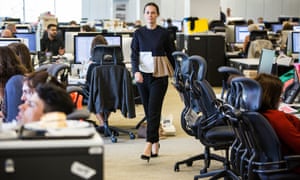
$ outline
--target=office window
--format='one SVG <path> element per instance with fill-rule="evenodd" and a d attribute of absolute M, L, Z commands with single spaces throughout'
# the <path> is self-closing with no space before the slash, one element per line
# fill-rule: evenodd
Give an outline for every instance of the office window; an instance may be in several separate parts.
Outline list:
<path fill-rule="evenodd" d="M 0 6 L 0 17 L 12 17 L 19 18 L 23 17 L 23 0 L 8 0 L 10 1 L 5 1 L 5 3 L 2 3 L 4 4 Z"/>
<path fill-rule="evenodd" d="M 13 0 L 11 1 L 7 1 L 5 2 L 5 6 L 0 6 L 0 17 L 8 17 L 19 18 L 22 20 L 20 21 L 29 22 L 37 22 L 39 15 L 50 10 L 51 14 L 55 14 L 56 16 L 60 22 L 68 22 L 72 20 L 80 21 L 81 17 L 82 0 Z M 25 8 L 25 13 L 24 11 Z"/>
<path fill-rule="evenodd" d="M 68 22 L 72 20 L 76 20 L 78 24 L 80 22 L 82 14 L 82 0 L 56 0 L 56 15 L 59 19 L 58 18 L 59 22 Z"/>

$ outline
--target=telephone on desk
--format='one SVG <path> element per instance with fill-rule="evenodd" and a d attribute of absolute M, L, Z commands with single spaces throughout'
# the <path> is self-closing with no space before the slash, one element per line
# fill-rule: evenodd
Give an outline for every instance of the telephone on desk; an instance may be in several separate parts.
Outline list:
<path fill-rule="evenodd" d="M 300 83 L 299 79 L 300 71 L 300 64 L 298 63 L 294 63 L 295 69 L 294 74 L 294 78 L 292 83 L 285 88 L 283 96 L 283 102 L 288 104 L 292 104 L 297 98 L 300 92 Z"/>

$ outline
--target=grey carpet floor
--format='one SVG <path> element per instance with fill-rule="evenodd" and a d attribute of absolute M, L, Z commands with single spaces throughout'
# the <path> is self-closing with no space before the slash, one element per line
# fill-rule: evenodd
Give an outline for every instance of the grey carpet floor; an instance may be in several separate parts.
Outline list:
<path fill-rule="evenodd" d="M 203 161 L 194 162 L 192 166 L 180 165 L 180 172 L 174 172 L 174 165 L 176 162 L 201 153 L 203 152 L 203 146 L 200 141 L 191 136 L 187 135 L 182 129 L 180 125 L 180 114 L 184 106 L 183 103 L 174 87 L 170 83 L 165 99 L 163 109 L 163 117 L 167 116 L 171 114 L 173 117 L 173 123 L 176 128 L 176 135 L 163 137 L 160 142 L 161 146 L 158 158 L 151 158 L 149 162 L 139 159 L 145 144 L 145 139 L 138 138 L 131 140 L 128 135 L 121 134 L 118 137 L 118 143 L 112 143 L 109 137 L 103 137 L 105 145 L 104 158 L 104 174 L 105 180 L 153 180 L 151 179 L 160 180 L 172 180 L 176 179 L 181 180 L 193 180 L 194 175 L 198 175 L 200 170 L 203 166 Z M 136 134 L 135 126 L 144 115 L 143 110 L 141 105 L 136 105 L 136 113 L 137 117 L 134 119 L 125 119 L 119 112 L 113 113 L 109 118 L 109 124 L 131 130 Z M 212 162 L 210 170 L 222 168 L 222 164 L 214 161 Z M 215 90 L 218 94 L 220 88 L 215 88 Z M 218 154 L 222 154 L 225 152 L 219 151 Z M 92 119 L 96 119 L 95 118 L 92 114 Z"/>

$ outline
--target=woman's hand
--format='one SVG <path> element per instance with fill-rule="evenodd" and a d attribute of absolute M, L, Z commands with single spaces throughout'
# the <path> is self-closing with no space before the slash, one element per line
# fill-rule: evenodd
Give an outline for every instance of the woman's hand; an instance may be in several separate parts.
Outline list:
<path fill-rule="evenodd" d="M 143 77 L 141 73 L 142 72 L 136 72 L 134 75 L 135 81 L 138 83 L 143 83 Z"/>

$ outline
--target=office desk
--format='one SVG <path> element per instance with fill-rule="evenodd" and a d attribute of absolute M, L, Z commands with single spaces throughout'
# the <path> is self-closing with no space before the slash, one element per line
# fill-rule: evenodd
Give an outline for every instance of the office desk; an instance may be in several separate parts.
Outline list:
<path fill-rule="evenodd" d="M 229 59 L 230 66 L 234 67 L 240 70 L 241 72 L 246 69 L 257 70 L 258 68 L 259 63 L 259 59 L 257 58 L 233 58 Z"/>
<path fill-rule="evenodd" d="M 227 59 L 238 58 L 243 58 L 242 53 L 241 55 L 241 51 L 234 51 L 232 52 L 226 52 L 226 57 Z"/>
<path fill-rule="evenodd" d="M 96 180 L 103 180 L 103 154 L 104 150 L 102 138 L 96 133 L 93 137 L 84 139 L 50 139 L 28 140 L 22 140 L 18 139 L 14 140 L 5 140 L 0 143 L 0 175 L 1 179 L 11 179 L 52 180 L 56 179 L 59 180 L 63 179 L 68 180 L 83 179 Z"/>

